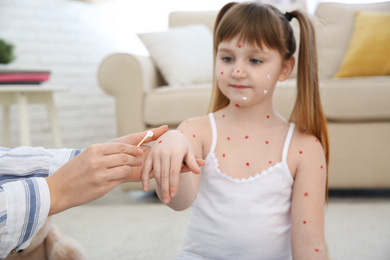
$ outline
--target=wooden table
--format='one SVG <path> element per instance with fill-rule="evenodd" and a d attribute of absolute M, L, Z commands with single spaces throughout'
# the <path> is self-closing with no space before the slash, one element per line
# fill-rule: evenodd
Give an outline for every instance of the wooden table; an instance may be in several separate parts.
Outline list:
<path fill-rule="evenodd" d="M 64 91 L 68 89 L 51 86 L 39 85 L 0 85 L 0 102 L 3 106 L 3 117 L 2 138 L 4 147 L 9 147 L 10 125 L 9 123 L 10 119 L 10 115 L 9 106 L 13 104 L 17 104 L 19 109 L 20 142 L 22 146 L 31 146 L 30 128 L 28 116 L 28 105 L 30 104 L 41 103 L 46 104 L 49 115 L 51 127 L 55 148 L 62 148 L 62 139 L 53 98 L 53 92 Z"/>

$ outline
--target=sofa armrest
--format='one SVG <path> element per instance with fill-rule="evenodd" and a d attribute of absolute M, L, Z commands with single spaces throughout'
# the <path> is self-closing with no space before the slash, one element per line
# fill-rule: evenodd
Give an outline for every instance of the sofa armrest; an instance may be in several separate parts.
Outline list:
<path fill-rule="evenodd" d="M 122 136 L 131 133 L 142 131 L 146 128 L 143 117 L 144 95 L 163 83 L 162 79 L 157 69 L 149 57 L 138 56 L 126 53 L 117 53 L 108 56 L 103 60 L 99 66 L 98 73 L 98 81 L 101 88 L 104 92 L 114 97 L 116 106 L 117 135 Z"/>

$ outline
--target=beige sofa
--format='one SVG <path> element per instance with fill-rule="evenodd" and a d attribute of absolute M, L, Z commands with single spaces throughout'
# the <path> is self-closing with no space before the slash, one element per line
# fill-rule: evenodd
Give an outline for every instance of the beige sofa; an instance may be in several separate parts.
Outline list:
<path fill-rule="evenodd" d="M 330 150 L 329 188 L 390 188 L 390 76 L 378 76 L 335 79 L 334 76 L 338 69 L 348 48 L 350 39 L 354 28 L 354 13 L 359 10 L 390 10 L 390 2 L 373 4 L 358 4 L 322 3 L 317 6 L 314 16 L 317 26 L 321 92 L 325 113 L 329 122 Z M 101 88 L 108 94 L 115 97 L 118 135 L 141 131 L 147 128 L 163 124 L 175 126 L 186 118 L 207 114 L 211 90 L 211 83 L 199 83 L 184 87 L 178 86 L 168 86 L 157 67 L 150 57 L 143 57 L 125 53 L 116 53 L 105 58 L 99 67 L 98 78 Z M 295 79 L 293 78 L 277 86 L 274 96 L 276 110 L 288 119 L 295 100 Z M 191 24 L 204 23 L 211 29 L 217 12 L 177 12 L 169 14 L 169 27 L 185 26 Z M 136 187 L 128 183 L 123 189 Z"/>

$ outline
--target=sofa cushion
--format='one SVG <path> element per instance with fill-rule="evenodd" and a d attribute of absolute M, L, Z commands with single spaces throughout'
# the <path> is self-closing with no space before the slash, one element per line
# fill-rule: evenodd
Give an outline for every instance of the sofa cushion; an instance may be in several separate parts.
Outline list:
<path fill-rule="evenodd" d="M 335 75 L 339 68 L 343 58 L 347 50 L 354 27 L 354 16 L 357 11 L 381 11 L 390 9 L 390 2 L 382 2 L 384 3 L 360 4 L 323 3 L 318 4 L 315 14 L 318 20 L 317 26 L 318 43 L 319 67 L 320 75 L 324 77 L 332 77 Z"/>
<path fill-rule="evenodd" d="M 168 30 L 159 32 L 140 34 L 138 35 L 148 50 L 153 61 L 161 72 L 162 75 L 168 84 L 172 86 L 182 86 L 194 83 L 212 82 L 212 76 L 213 57 L 212 46 L 212 32 L 204 25 L 193 25 L 189 26 L 172 28 Z"/>
<path fill-rule="evenodd" d="M 147 94 L 145 98 L 145 105 L 144 116 L 146 124 L 151 125 L 156 125 L 165 124 L 176 125 L 188 118 L 207 114 L 211 95 L 212 84 L 210 80 L 210 83 L 197 84 L 187 85 L 183 91 L 183 87 L 165 86 L 157 88 Z"/>
<path fill-rule="evenodd" d="M 331 121 L 357 121 L 390 120 L 390 104 L 389 100 L 390 94 L 390 77 L 384 77 L 343 78 L 339 79 L 323 79 L 320 83 L 323 106 L 327 119 Z"/>
<path fill-rule="evenodd" d="M 209 83 L 187 85 L 184 92 L 182 87 L 165 86 L 157 88 L 150 92 L 146 95 L 144 104 L 145 108 L 144 116 L 146 124 L 152 126 L 164 124 L 176 125 L 191 117 L 206 115 L 208 111 L 211 96 L 212 84 L 211 82 Z M 296 94 L 296 79 L 290 79 L 283 82 L 278 82 L 273 97 L 276 111 L 288 120 L 295 102 Z"/>
<path fill-rule="evenodd" d="M 357 12 L 355 16 L 355 25 L 353 34 L 346 55 L 345 55 L 341 66 L 335 77 L 349 77 L 390 75 L 390 12 L 386 13 L 382 12 Z"/>

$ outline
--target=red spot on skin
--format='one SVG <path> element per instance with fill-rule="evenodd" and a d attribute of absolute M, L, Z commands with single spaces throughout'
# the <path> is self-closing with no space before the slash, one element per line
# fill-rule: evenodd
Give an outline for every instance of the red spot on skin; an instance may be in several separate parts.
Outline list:
<path fill-rule="evenodd" d="M 223 154 L 223 158 L 224 157 L 227 155 Z"/>
<path fill-rule="evenodd" d="M 269 142 L 267 141 L 264 143 L 269 144 Z"/>
<path fill-rule="evenodd" d="M 268 114 L 267 116 L 268 120 L 270 117 Z"/>
<path fill-rule="evenodd" d="M 240 106 L 237 104 L 234 105 L 239 108 Z"/>
<path fill-rule="evenodd" d="M 317 142 L 319 142 L 319 140 L 317 139 L 314 140 Z"/>
<path fill-rule="evenodd" d="M 300 154 L 302 154 L 302 151 L 299 151 Z"/>
<path fill-rule="evenodd" d="M 222 75 L 225 73 L 222 71 L 221 74 Z"/>
<path fill-rule="evenodd" d="M 161 140 L 157 143 L 161 143 L 162 141 Z"/>
<path fill-rule="evenodd" d="M 323 169 L 325 167 L 321 165 L 321 169 Z"/>
<path fill-rule="evenodd" d="M 317 249 L 314 250 L 317 252 L 319 252 L 319 250 Z"/>
<path fill-rule="evenodd" d="M 303 220 L 303 224 L 306 224 L 308 222 L 304 221 Z"/>
<path fill-rule="evenodd" d="M 239 71 L 241 70 L 237 70 L 237 73 L 241 72 Z"/>
<path fill-rule="evenodd" d="M 248 167 L 250 165 L 248 161 L 246 164 Z"/>
<path fill-rule="evenodd" d="M 249 138 L 248 134 L 246 137 L 245 135 L 245 139 L 248 139 Z"/>
<path fill-rule="evenodd" d="M 269 164 L 273 163 L 271 162 L 273 161 L 269 161 Z"/>
<path fill-rule="evenodd" d="M 225 118 L 225 115 L 222 115 L 223 118 Z"/>
<path fill-rule="evenodd" d="M 188 123 L 190 121 L 186 120 L 185 123 Z"/>
<path fill-rule="evenodd" d="M 227 140 L 230 140 L 230 137 L 227 137 Z"/>
<path fill-rule="evenodd" d="M 241 48 L 241 45 L 238 45 L 239 48 Z"/>
<path fill-rule="evenodd" d="M 196 136 L 197 135 L 193 135 L 194 139 Z"/>
<path fill-rule="evenodd" d="M 304 196 L 308 196 L 308 195 L 307 191 L 304 195 Z"/>

